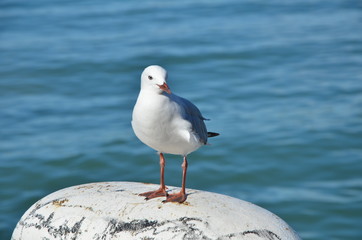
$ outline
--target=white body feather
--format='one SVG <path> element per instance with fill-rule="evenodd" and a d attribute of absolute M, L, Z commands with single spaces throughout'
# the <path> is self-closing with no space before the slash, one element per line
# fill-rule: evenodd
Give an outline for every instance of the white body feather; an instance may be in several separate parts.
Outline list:
<path fill-rule="evenodd" d="M 141 89 L 135 106 L 133 111 L 132 120 L 132 127 L 137 137 L 145 144 L 159 152 L 182 155 L 184 156 L 196 150 L 201 146 L 207 144 L 207 133 L 203 118 L 197 107 L 187 100 L 174 94 L 160 93 L 147 89 Z"/>

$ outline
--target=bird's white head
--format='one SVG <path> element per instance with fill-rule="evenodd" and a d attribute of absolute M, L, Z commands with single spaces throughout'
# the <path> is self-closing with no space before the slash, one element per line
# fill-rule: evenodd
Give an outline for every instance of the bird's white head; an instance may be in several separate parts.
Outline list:
<path fill-rule="evenodd" d="M 151 65 L 151 66 L 146 67 L 141 76 L 141 89 L 144 90 L 149 90 L 154 91 L 160 94 L 163 92 L 165 92 L 169 94 L 171 94 L 171 92 L 166 82 L 167 80 L 167 71 L 163 68 L 161 66 L 155 65 Z"/>

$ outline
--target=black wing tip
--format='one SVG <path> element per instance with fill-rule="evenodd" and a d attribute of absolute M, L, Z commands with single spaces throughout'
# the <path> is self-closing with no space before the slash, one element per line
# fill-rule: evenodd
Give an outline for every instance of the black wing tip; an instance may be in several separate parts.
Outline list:
<path fill-rule="evenodd" d="M 207 132 L 209 138 L 210 137 L 214 137 L 220 135 L 219 133 L 211 132 Z"/>

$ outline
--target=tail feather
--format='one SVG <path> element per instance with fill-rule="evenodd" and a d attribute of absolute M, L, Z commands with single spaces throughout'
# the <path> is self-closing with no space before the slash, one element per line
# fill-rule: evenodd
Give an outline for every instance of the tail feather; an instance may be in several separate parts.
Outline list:
<path fill-rule="evenodd" d="M 214 137 L 220 135 L 219 133 L 211 132 L 207 132 L 209 138 L 210 137 Z"/>

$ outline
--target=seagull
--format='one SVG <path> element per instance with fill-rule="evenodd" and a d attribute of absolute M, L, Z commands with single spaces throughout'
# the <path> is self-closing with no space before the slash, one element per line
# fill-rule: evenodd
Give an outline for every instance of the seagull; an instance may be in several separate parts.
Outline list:
<path fill-rule="evenodd" d="M 158 197 L 167 197 L 163 202 L 176 202 L 181 203 L 185 201 L 187 197 L 186 190 L 186 176 L 188 164 L 187 159 L 187 155 L 196 150 L 202 146 L 207 144 L 208 137 L 213 137 L 219 135 L 218 133 L 208 132 L 204 122 L 207 119 L 203 117 L 200 111 L 194 104 L 187 100 L 172 93 L 167 83 L 167 71 L 159 65 L 152 65 L 145 68 L 141 76 L 141 87 L 132 115 L 132 127 L 136 136 L 145 144 L 158 152 L 160 159 L 160 188 L 156 190 L 139 194 L 140 196 L 144 196 L 146 200 Z M 164 178 L 165 159 L 164 154 L 182 155 L 183 159 L 182 167 L 183 171 L 182 178 L 182 186 L 180 192 L 172 194 L 167 194 Z"/>

